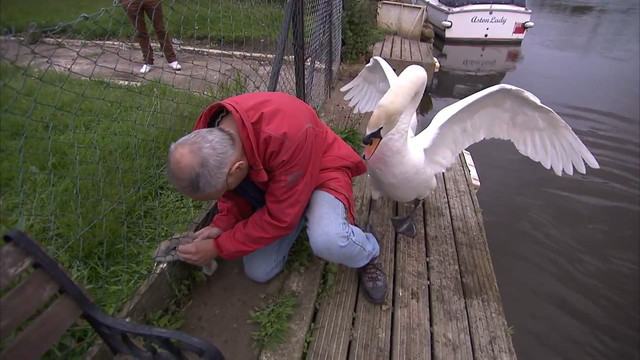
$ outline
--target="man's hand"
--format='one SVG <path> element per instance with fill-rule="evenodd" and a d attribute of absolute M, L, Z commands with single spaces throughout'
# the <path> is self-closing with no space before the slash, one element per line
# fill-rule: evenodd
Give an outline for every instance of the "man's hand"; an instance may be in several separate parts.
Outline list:
<path fill-rule="evenodd" d="M 194 233 L 196 237 L 193 243 L 178 246 L 177 255 L 184 261 L 195 265 L 202 266 L 207 264 L 218 256 L 218 254 L 212 242 L 214 238 L 219 236 L 224 231 L 215 227 L 206 227 Z"/>
<path fill-rule="evenodd" d="M 213 239 L 208 239 L 210 240 L 197 241 L 190 244 L 182 245 L 178 247 L 177 253 L 180 258 L 184 261 L 198 266 L 203 266 L 207 264 L 216 257 L 218 254 L 216 250 L 212 243 Z"/>
<path fill-rule="evenodd" d="M 209 239 L 213 239 L 217 237 L 223 233 L 223 230 L 219 228 L 207 226 L 203 228 L 196 232 L 195 233 L 195 242 L 204 240 Z"/>

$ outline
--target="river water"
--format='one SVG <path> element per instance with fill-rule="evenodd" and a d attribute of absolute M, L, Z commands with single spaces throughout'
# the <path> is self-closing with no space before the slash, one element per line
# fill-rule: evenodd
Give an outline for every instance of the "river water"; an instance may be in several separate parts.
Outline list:
<path fill-rule="evenodd" d="M 482 208 L 489 244 L 508 323 L 514 330 L 513 341 L 519 359 L 638 359 L 640 343 L 640 280 L 639 269 L 640 247 L 640 104 L 639 6 L 636 0 L 530 0 L 526 3 L 533 11 L 534 28 L 528 32 L 521 46 L 467 46 L 440 44 L 442 71 L 435 76 L 431 91 L 432 109 L 421 116 L 427 124 L 438 110 L 462 97 L 494 84 L 507 83 L 529 90 L 563 117 L 599 161 L 601 169 L 588 169 L 586 175 L 558 176 L 520 154 L 511 143 L 497 140 L 485 141 L 470 147 L 481 181 L 478 197 Z M 475 75 L 461 74 L 472 67 Z"/>

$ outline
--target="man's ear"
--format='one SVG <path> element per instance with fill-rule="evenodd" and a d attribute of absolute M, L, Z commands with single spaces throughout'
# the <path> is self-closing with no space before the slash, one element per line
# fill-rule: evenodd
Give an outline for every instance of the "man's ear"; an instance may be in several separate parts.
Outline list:
<path fill-rule="evenodd" d="M 247 169 L 247 165 L 249 165 L 244 161 L 240 160 L 240 161 L 235 162 L 231 167 L 229 172 L 234 174 L 243 172 Z"/>

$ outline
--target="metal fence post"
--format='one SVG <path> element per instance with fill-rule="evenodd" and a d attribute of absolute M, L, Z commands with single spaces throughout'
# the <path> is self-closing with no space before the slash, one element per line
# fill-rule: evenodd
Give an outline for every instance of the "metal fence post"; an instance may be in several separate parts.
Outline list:
<path fill-rule="evenodd" d="M 326 58 L 327 60 L 325 65 L 326 77 L 327 97 L 329 100 L 331 97 L 331 88 L 333 81 L 333 64 L 334 60 L 333 49 L 334 42 L 333 33 L 334 18 L 333 11 L 333 0 L 327 0 L 326 2 L 328 9 L 328 21 L 329 25 L 328 34 L 328 54 Z"/>
<path fill-rule="evenodd" d="M 296 89 L 296 96 L 306 102 L 305 85 L 305 71 L 304 26 L 304 13 L 303 0 L 294 0 L 295 4 L 293 15 L 293 34 L 294 38 L 293 42 L 294 50 L 295 75 Z"/>
<path fill-rule="evenodd" d="M 288 0 L 286 4 L 283 19 L 281 24 L 280 35 L 277 44 L 275 57 L 268 86 L 268 91 L 276 91 L 280 73 L 282 66 L 286 45 L 286 41 L 288 37 L 290 25 L 292 21 L 293 11 L 293 4 L 298 0 Z"/>

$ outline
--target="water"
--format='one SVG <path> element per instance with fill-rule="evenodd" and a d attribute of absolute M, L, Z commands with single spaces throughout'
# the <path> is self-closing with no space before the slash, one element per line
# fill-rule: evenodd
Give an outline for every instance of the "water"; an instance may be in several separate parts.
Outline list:
<path fill-rule="evenodd" d="M 469 147 L 479 172 L 481 186 L 478 196 L 482 208 L 494 266 L 508 322 L 514 329 L 513 341 L 519 359 L 638 359 L 640 343 L 639 245 L 640 231 L 640 180 L 639 1 L 623 0 L 529 0 L 536 26 L 526 36 L 521 47 L 455 48 L 442 49 L 448 55 L 442 66 L 498 69 L 497 73 L 481 76 L 472 76 L 443 71 L 434 80 L 432 95 L 433 109 L 423 116 L 427 123 L 438 110 L 459 98 L 496 83 L 509 83 L 529 90 L 562 116 L 592 152 L 602 167 L 598 170 L 588 169 L 587 175 L 557 177 L 553 172 L 519 154 L 512 144 L 495 140 L 483 142 Z"/>

